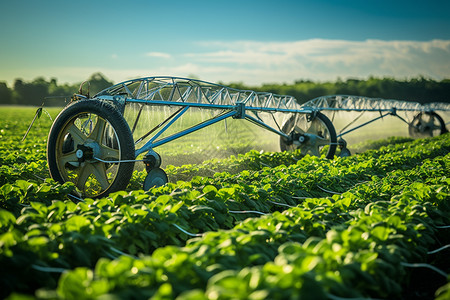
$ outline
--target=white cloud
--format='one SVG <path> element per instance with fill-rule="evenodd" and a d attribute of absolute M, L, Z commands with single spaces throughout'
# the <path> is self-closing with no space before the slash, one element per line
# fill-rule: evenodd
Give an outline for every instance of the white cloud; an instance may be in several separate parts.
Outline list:
<path fill-rule="evenodd" d="M 171 58 L 171 55 L 167 53 L 159 52 L 149 52 L 145 53 L 146 56 L 151 57 L 162 58 L 167 59 Z"/>
<path fill-rule="evenodd" d="M 439 80 L 450 77 L 450 40 L 412 41 L 391 41 L 375 40 L 357 41 L 313 39 L 300 41 L 280 42 L 234 41 L 214 41 L 197 43 L 196 53 L 175 54 L 162 52 L 148 52 L 145 56 L 162 58 L 158 60 L 142 60 L 142 57 L 125 57 L 121 54 L 121 59 L 127 59 L 130 67 L 123 67 L 111 64 L 82 66 L 74 68 L 66 66 L 4 70 L 0 69 L 0 78 L 21 78 L 31 80 L 38 76 L 58 78 L 58 82 L 81 82 L 95 72 L 102 72 L 106 77 L 115 82 L 147 76 L 175 76 L 186 77 L 193 74 L 205 81 L 218 82 L 242 82 L 249 85 L 258 85 L 264 83 L 289 83 L 301 79 L 321 81 L 351 78 L 366 78 L 370 76 L 383 77 L 387 76 L 404 79 L 420 76 L 425 76 Z"/>
<path fill-rule="evenodd" d="M 292 81 L 299 78 L 318 80 L 334 80 L 338 77 L 345 78 L 351 77 L 386 76 L 409 78 L 422 75 L 438 79 L 448 78 L 450 74 L 450 41 L 446 40 L 418 41 L 385 41 L 377 40 L 355 41 L 313 39 L 311 40 L 284 42 L 262 42 L 246 41 L 224 42 L 217 41 L 211 42 L 203 42 L 199 44 L 205 51 L 201 53 L 194 53 L 186 54 L 186 57 L 197 64 L 207 66 L 210 70 L 213 66 L 220 67 L 227 66 L 232 73 L 236 75 L 236 80 L 244 81 L 248 78 L 252 84 L 256 81 L 269 82 Z M 222 74 L 226 79 L 231 78 L 230 74 Z M 243 77 L 238 79 L 238 74 Z"/>

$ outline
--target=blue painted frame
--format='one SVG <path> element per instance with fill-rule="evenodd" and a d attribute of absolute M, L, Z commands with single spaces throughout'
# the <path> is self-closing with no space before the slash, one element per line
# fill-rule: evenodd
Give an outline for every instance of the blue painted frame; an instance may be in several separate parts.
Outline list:
<path fill-rule="evenodd" d="M 147 105 L 164 106 L 174 106 L 183 107 L 173 118 L 159 130 L 141 147 L 135 150 L 135 157 L 145 152 L 151 151 L 152 149 L 182 137 L 186 135 L 231 117 L 237 119 L 244 119 L 256 124 L 261 127 L 281 136 L 288 138 L 289 135 L 268 125 L 261 121 L 247 114 L 246 111 L 261 112 L 270 112 L 299 113 L 312 113 L 314 109 L 288 109 L 278 108 L 256 107 L 246 107 L 244 103 L 236 103 L 236 105 L 219 105 L 200 103 L 195 103 L 168 101 L 148 100 L 136 99 L 105 95 L 101 95 L 93 99 L 104 100 L 119 103 L 119 105 L 123 105 L 127 103 L 134 103 Z M 196 125 L 190 128 L 181 131 L 165 138 L 158 139 L 161 135 L 177 121 L 181 116 L 187 112 L 190 108 L 196 108 L 220 110 L 228 110 L 228 112 Z"/>

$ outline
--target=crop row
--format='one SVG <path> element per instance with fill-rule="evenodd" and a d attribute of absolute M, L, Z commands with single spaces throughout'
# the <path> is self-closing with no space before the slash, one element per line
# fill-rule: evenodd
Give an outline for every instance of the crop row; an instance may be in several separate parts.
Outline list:
<path fill-rule="evenodd" d="M 238 184 L 245 187 L 247 192 L 252 189 L 249 185 L 262 187 L 257 181 L 278 185 L 273 179 L 279 180 L 281 172 L 288 174 L 295 192 L 286 197 L 297 196 L 326 196 L 327 192 L 323 188 L 338 192 L 348 189 L 352 184 L 370 179 L 370 176 L 398 168 L 407 167 L 428 157 L 444 152 L 449 143 L 443 138 L 436 140 L 420 140 L 410 143 L 403 143 L 384 147 L 378 151 L 371 151 L 344 159 L 339 159 L 325 163 L 314 157 L 307 157 L 299 160 L 299 152 L 286 152 L 264 153 L 252 152 L 221 161 L 216 160 L 196 166 L 190 166 L 193 171 L 189 171 L 189 166 L 179 168 L 173 167 L 167 170 L 172 181 L 189 178 L 193 178 L 192 174 L 209 175 L 213 172 L 222 171 L 206 182 L 219 188 Z M 42 151 L 28 155 L 26 146 L 23 152 L 13 152 L 0 157 L 2 164 L 0 168 L 0 206 L 19 213 L 22 204 L 32 201 L 42 201 L 49 204 L 52 199 L 62 199 L 74 188 L 70 184 L 60 185 L 47 178 L 43 184 L 41 179 L 49 176 L 45 159 L 45 155 Z M 134 190 L 140 189 L 145 176 L 145 171 L 139 172 L 135 171 L 134 177 L 130 184 L 129 189 Z M 166 193 L 177 188 L 177 184 L 171 187 Z M 404 157 L 403 161 L 395 162 L 398 157 Z M 264 183 L 262 191 L 270 189 Z M 381 153 L 390 155 L 380 157 Z M 426 150 L 429 145 L 432 151 Z M 408 152 L 413 153 L 413 159 Z M 283 194 L 282 189 L 278 194 Z"/>
<path fill-rule="evenodd" d="M 377 161 L 363 155 L 331 161 L 319 159 L 315 157 L 307 157 L 290 166 L 281 165 L 273 168 L 265 168 L 261 170 L 245 170 L 235 175 L 227 173 L 219 173 L 213 178 L 195 177 L 189 182 L 172 183 L 162 188 L 152 190 L 146 198 L 153 204 L 158 196 L 162 196 L 162 205 L 177 205 L 181 201 L 185 201 L 184 205 L 190 206 L 199 217 L 201 224 L 196 225 L 197 221 L 187 217 L 187 223 L 192 224 L 197 228 L 209 228 L 213 230 L 219 228 L 229 228 L 232 224 L 230 218 L 218 217 L 205 219 L 209 209 L 215 209 L 214 205 L 219 207 L 218 211 L 223 210 L 224 202 L 229 210 L 258 210 L 264 212 L 269 212 L 274 209 L 274 204 L 265 200 L 271 199 L 289 205 L 295 205 L 301 197 L 312 197 L 327 196 L 332 192 L 330 188 L 336 191 L 344 191 L 357 183 L 369 180 L 375 175 L 382 175 L 389 171 L 399 168 L 411 168 L 424 159 L 442 154 L 448 151 L 449 141 L 443 138 L 432 140 L 423 140 L 415 143 L 414 147 L 402 147 L 391 150 L 380 149 L 387 152 L 383 155 L 377 155 Z M 50 180 L 41 184 L 20 180 L 4 185 L 0 188 L 0 204 L 5 208 L 17 213 L 27 201 L 40 201 L 50 205 L 52 199 L 60 199 L 74 188 L 69 184 L 60 185 Z M 127 198 L 126 193 L 122 193 L 115 197 L 119 199 Z M 256 158 L 255 154 L 251 153 L 245 157 Z M 186 201 L 186 199 L 195 199 L 195 203 Z M 210 219 L 209 225 L 201 221 Z M 209 199 L 205 200 L 204 194 L 208 194 Z M 133 203 L 125 200 L 125 204 Z M 114 205 L 119 205 L 116 200 Z M 236 216 L 238 220 L 243 218 Z"/>
<path fill-rule="evenodd" d="M 131 297 L 141 298 L 157 295 L 170 298 L 178 296 L 182 299 L 223 298 L 283 299 L 300 297 L 323 299 L 331 296 L 348 297 L 395 297 L 401 294 L 401 278 L 405 278 L 407 263 L 421 262 L 426 255 L 429 247 L 435 243 L 435 228 L 450 221 L 448 217 L 449 205 L 446 200 L 449 194 L 448 179 L 441 175 L 449 170 L 449 155 L 430 160 L 411 170 L 389 172 L 386 177 L 364 183 L 345 193 L 328 198 L 314 198 L 306 199 L 296 207 L 257 218 L 248 219 L 231 230 L 210 232 L 189 241 L 185 247 L 166 246 L 158 249 L 150 256 L 117 255 L 117 259 L 100 258 L 94 269 L 82 267 L 64 273 L 60 279 L 56 291 L 39 291 L 38 296 L 58 295 L 64 298 L 96 297 L 108 293 L 120 297 Z M 387 190 L 381 201 L 374 186 Z M 395 187 L 390 195 L 387 187 Z M 71 229 L 84 232 L 83 227 Z M 15 221 L 10 214 L 10 225 Z M 364 192 L 364 198 L 357 197 Z"/>
<path fill-rule="evenodd" d="M 191 232 L 201 232 L 223 228 L 231 228 L 236 220 L 249 216 L 231 213 L 234 211 L 258 210 L 269 213 L 280 209 L 285 205 L 299 205 L 298 199 L 286 197 L 284 186 L 289 190 L 291 182 L 299 179 L 277 178 L 275 183 L 268 183 L 264 180 L 241 186 L 244 181 L 228 183 L 221 174 L 214 186 L 209 183 L 209 178 L 195 178 L 190 182 L 181 182 L 158 189 L 146 194 L 136 191 L 129 194 L 123 192 L 117 193 L 108 198 L 87 201 L 76 205 L 68 201 L 64 202 L 58 201 L 49 206 L 33 202 L 31 207 L 25 208 L 18 218 L 3 211 L 2 218 L 11 222 L 2 221 L 2 227 L 3 253 L 9 253 L 2 265 L 15 267 L 18 273 L 10 278 L 21 278 L 28 272 L 38 275 L 41 271 L 31 268 L 44 268 L 71 269 L 78 266 L 93 267 L 100 257 L 110 257 L 125 252 L 130 255 L 149 254 L 156 248 L 169 244 L 182 245 L 190 235 L 179 230 L 183 227 Z M 418 160 L 439 155 L 448 146 L 444 138 L 433 140 L 424 140 L 408 150 L 387 151 L 378 157 L 387 162 L 392 155 L 409 157 L 410 166 L 417 165 Z M 302 170 L 298 164 L 290 166 L 289 172 L 282 173 L 292 176 L 305 172 L 317 179 L 323 179 L 327 174 L 314 177 L 315 170 Z M 312 217 L 306 236 L 323 234 L 329 228 L 322 228 L 319 223 Z M 444 160 L 436 159 L 436 166 L 430 176 L 439 177 L 449 169 Z M 38 277 L 46 283 L 30 285 L 31 289 L 41 286 L 51 286 L 50 279 L 56 280 L 57 276 Z M 336 164 L 336 162 L 320 160 L 314 158 L 310 161 L 323 167 Z M 408 159 L 398 159 L 396 163 L 389 165 L 394 169 L 404 165 Z M 366 184 L 355 186 L 354 193 L 363 193 Z M 360 167 L 353 170 L 364 173 L 376 170 Z M 382 168 L 373 175 L 386 175 L 386 168 Z M 242 171 L 239 175 L 230 177 L 246 177 L 250 171 Z M 268 168 L 260 172 L 269 172 L 266 177 L 273 177 L 272 170 Z M 312 200 L 304 200 L 302 205 L 310 206 Z M 357 200 L 348 200 L 349 194 L 344 203 L 349 205 Z M 368 202 L 371 198 L 365 195 L 363 199 Z M 278 189 L 271 188 L 272 184 L 277 185 Z M 330 210 L 326 213 L 332 215 L 334 210 Z M 416 153 L 412 157 L 407 153 Z M 425 172 L 430 168 L 425 168 L 421 173 Z M 18 261 L 21 265 L 13 265 Z M 33 194 L 34 187 L 29 192 Z M 375 183 L 379 181 L 374 177 Z M 23 284 L 21 280 L 16 281 Z"/>
<path fill-rule="evenodd" d="M 179 166 L 169 166 L 165 169 L 169 176 L 175 180 L 189 180 L 196 176 L 203 176 L 212 177 L 219 172 L 227 172 L 231 174 L 235 174 L 245 170 L 260 170 L 267 167 L 273 168 L 282 165 L 287 166 L 293 164 L 301 165 L 301 168 L 306 168 L 310 165 L 310 161 L 300 161 L 302 158 L 300 151 L 282 152 L 259 152 L 254 150 L 246 153 L 224 159 L 214 159 L 205 161 L 200 164 L 191 164 Z M 392 137 L 384 140 L 370 141 L 363 142 L 360 146 L 356 145 L 357 148 L 376 151 L 383 146 L 383 151 L 398 151 L 399 146 L 404 149 L 416 146 L 412 139 L 399 137 Z M 364 154 L 364 158 L 359 159 L 361 160 L 370 159 L 372 151 Z M 424 141 L 418 142 L 423 143 Z"/>
<path fill-rule="evenodd" d="M 274 200 L 283 204 L 294 205 L 298 202 L 299 196 L 328 196 L 329 192 L 319 187 L 323 185 L 328 187 L 328 182 L 332 182 L 337 190 L 336 182 L 347 188 L 370 178 L 374 175 L 382 175 L 391 169 L 411 167 L 415 165 L 424 158 L 435 156 L 446 151 L 447 144 L 446 139 L 438 139 L 434 141 L 428 141 L 429 147 L 423 147 L 423 142 L 412 148 L 408 148 L 398 152 L 389 151 L 386 155 L 378 157 L 377 162 L 363 160 L 358 163 L 352 156 L 353 164 L 349 167 L 347 160 L 326 161 L 311 157 L 307 157 L 298 164 L 289 166 L 280 166 L 276 168 L 266 168 L 260 171 L 243 171 L 236 175 L 223 173 L 212 179 L 208 178 L 196 177 L 190 182 L 179 182 L 175 184 L 169 184 L 165 187 L 151 191 L 148 195 L 139 196 L 152 205 L 161 202 L 160 206 L 164 207 L 173 206 L 183 206 L 183 210 L 179 214 L 184 214 L 182 225 L 187 224 L 195 231 L 203 229 L 231 228 L 233 219 L 226 214 L 227 210 L 235 211 L 258 210 L 262 212 L 269 212 L 279 207 L 267 200 Z M 42 201 L 49 204 L 50 200 L 71 191 L 70 185 L 58 185 L 51 182 L 38 185 L 25 181 L 19 180 L 14 183 L 3 185 L 0 190 L 3 199 L 2 205 L 6 207 L 16 205 L 16 209 L 23 207 L 16 203 L 24 200 L 33 201 Z M 113 197 L 110 203 L 117 207 L 123 204 L 137 204 L 133 193 L 129 196 L 122 192 Z M 386 162 L 389 162 L 390 169 L 386 170 Z M 190 210 L 189 214 L 184 211 L 187 206 Z M 397 159 L 405 156 L 410 160 Z M 216 211 L 220 212 L 213 215 L 210 211 Z M 391 163 L 395 159 L 399 161 L 395 164 Z M 65 218 L 71 217 L 69 213 Z M 235 216 L 238 220 L 243 218 Z M 413 153 L 412 158 L 408 153 Z"/>

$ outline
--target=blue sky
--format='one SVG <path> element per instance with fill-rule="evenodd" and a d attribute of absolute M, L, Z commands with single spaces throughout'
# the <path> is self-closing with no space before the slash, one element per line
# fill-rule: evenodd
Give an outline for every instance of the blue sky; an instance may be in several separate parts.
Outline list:
<path fill-rule="evenodd" d="M 397 1 L 393 0 L 363 1 L 349 0 L 319 1 L 264 1 L 194 1 L 151 1 L 81 0 L 75 1 L 57 0 L 0 0 L 0 39 L 0 81 L 6 81 L 11 85 L 15 78 L 31 80 L 39 76 L 49 79 L 55 77 L 60 82 L 79 82 L 86 79 L 94 72 L 100 72 L 115 82 L 138 77 L 159 75 L 192 76 L 208 81 L 241 82 L 252 85 L 267 83 L 289 83 L 300 79 L 320 81 L 353 78 L 381 77 L 388 76 L 400 79 L 422 76 L 439 80 L 450 77 L 450 1 Z"/>

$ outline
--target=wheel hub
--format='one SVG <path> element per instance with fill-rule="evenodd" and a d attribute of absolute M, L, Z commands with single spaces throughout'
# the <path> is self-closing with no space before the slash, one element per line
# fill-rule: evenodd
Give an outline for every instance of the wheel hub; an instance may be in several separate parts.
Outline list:
<path fill-rule="evenodd" d="M 144 163 L 146 168 L 146 171 L 149 172 L 153 169 L 158 168 L 161 166 L 161 157 L 159 154 L 152 150 L 150 150 L 145 156 L 143 160 Z"/>
<path fill-rule="evenodd" d="M 294 144 L 298 147 L 304 146 L 306 145 L 310 145 L 314 146 L 316 143 L 316 138 L 317 136 L 313 134 L 303 133 L 304 134 L 299 134 L 294 140 Z"/>
<path fill-rule="evenodd" d="M 304 134 L 293 131 L 290 136 L 289 140 L 286 141 L 286 144 L 291 145 L 293 144 L 298 147 L 299 146 L 307 142 L 308 140 L 308 136 Z"/>
<path fill-rule="evenodd" d="M 83 150 L 79 149 L 76 151 L 76 156 L 78 159 L 82 159 L 84 155 Z"/>
<path fill-rule="evenodd" d="M 317 135 L 305 133 L 304 135 L 305 137 L 305 143 L 307 140 L 308 144 L 309 144 L 313 146 L 316 145 Z"/>
<path fill-rule="evenodd" d="M 77 158 L 78 158 L 79 163 L 95 159 L 93 158 L 95 157 L 99 157 L 100 151 L 100 147 L 97 143 L 93 142 L 89 142 L 89 143 L 77 145 L 77 150 L 75 153 Z"/>

